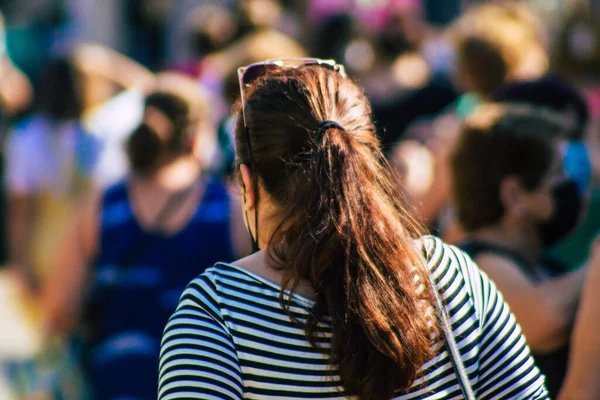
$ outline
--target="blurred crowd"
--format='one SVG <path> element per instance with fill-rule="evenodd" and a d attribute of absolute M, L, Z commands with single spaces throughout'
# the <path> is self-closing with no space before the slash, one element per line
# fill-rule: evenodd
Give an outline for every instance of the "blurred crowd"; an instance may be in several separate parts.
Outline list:
<path fill-rule="evenodd" d="M 409 204 L 429 231 L 464 249 L 494 281 L 515 313 L 553 397 L 582 398 L 586 389 L 593 394 L 600 369 L 600 344 L 592 338 L 599 316 L 595 309 L 600 263 L 600 130 L 600 0 L 447 1 L 427 0 L 232 0 L 226 1 L 0 0 L 0 155 L 2 159 L 0 207 L 0 322 L 0 399 L 156 398 L 160 334 L 187 283 L 215 261 L 233 261 L 251 252 L 235 182 L 231 110 L 240 96 L 237 67 L 268 59 L 315 57 L 337 60 L 364 89 L 370 99 L 383 146 Z"/>

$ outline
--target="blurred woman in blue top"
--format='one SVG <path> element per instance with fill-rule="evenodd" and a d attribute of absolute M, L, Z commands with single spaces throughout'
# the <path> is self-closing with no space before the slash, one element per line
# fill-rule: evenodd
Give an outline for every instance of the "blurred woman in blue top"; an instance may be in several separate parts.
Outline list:
<path fill-rule="evenodd" d="M 56 276 L 46 288 L 44 301 L 50 332 L 67 331 L 79 315 L 77 308 L 84 305 L 86 360 L 94 397 L 100 399 L 124 398 L 146 399 L 155 398 L 160 340 L 163 329 L 187 283 L 207 267 L 219 260 L 231 260 L 247 252 L 248 239 L 242 220 L 239 202 L 231 196 L 223 182 L 206 172 L 210 160 L 201 160 L 195 155 L 204 153 L 197 146 L 207 146 L 207 135 L 214 141 L 214 130 L 206 128 L 207 103 L 168 92 L 154 92 L 146 97 L 143 121 L 127 141 L 127 151 L 132 171 L 127 179 L 92 199 L 85 205 L 64 244 Z"/>

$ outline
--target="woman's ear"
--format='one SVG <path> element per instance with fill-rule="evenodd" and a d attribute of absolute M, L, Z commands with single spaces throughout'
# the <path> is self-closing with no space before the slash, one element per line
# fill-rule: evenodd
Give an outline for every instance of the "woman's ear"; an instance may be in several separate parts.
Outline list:
<path fill-rule="evenodd" d="M 253 211 L 255 207 L 255 201 L 256 201 L 254 188 L 253 183 L 253 179 L 252 174 L 249 167 L 245 164 L 240 164 L 240 172 L 242 181 L 243 195 L 243 210 L 247 212 Z"/>
<path fill-rule="evenodd" d="M 520 198 L 523 191 L 521 185 L 519 181 L 516 177 L 507 177 L 502 180 L 499 189 L 499 194 L 501 202 L 506 211 L 516 213 L 516 214 L 520 213 L 521 204 L 520 202 Z"/>

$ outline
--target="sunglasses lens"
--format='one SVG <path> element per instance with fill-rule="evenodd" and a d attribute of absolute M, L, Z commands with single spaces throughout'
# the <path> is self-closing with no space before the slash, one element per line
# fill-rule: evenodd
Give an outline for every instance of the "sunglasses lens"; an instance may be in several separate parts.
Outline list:
<path fill-rule="evenodd" d="M 259 65 L 254 65 L 248 68 L 244 73 L 243 77 L 243 81 L 244 85 L 248 85 L 252 83 L 261 77 L 266 75 L 269 72 L 279 68 L 275 65 L 265 64 L 261 64 Z"/>
<path fill-rule="evenodd" d="M 269 73 L 277 70 L 283 68 L 307 66 L 316 65 L 333 70 L 335 70 L 335 66 L 333 64 L 325 63 L 320 63 L 319 60 L 285 60 L 285 64 L 281 62 L 278 64 L 261 64 L 253 65 L 245 71 L 242 80 L 244 85 L 249 85 L 261 77 L 262 77 Z"/>

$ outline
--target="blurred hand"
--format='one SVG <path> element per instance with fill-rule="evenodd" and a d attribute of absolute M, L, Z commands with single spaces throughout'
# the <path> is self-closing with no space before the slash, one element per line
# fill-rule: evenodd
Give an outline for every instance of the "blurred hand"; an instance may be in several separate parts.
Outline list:
<path fill-rule="evenodd" d="M 30 104 L 33 98 L 33 88 L 27 77 L 14 65 L 8 57 L 2 56 L 0 59 L 0 97 L 3 109 L 2 112 L 7 115 L 12 116 L 26 109 Z"/>
<path fill-rule="evenodd" d="M 81 72 L 95 76 L 100 76 L 120 85 L 125 88 L 138 87 L 146 85 L 153 80 L 153 73 L 132 59 L 112 49 L 96 44 L 87 43 L 76 46 L 71 54 L 75 65 Z"/>

